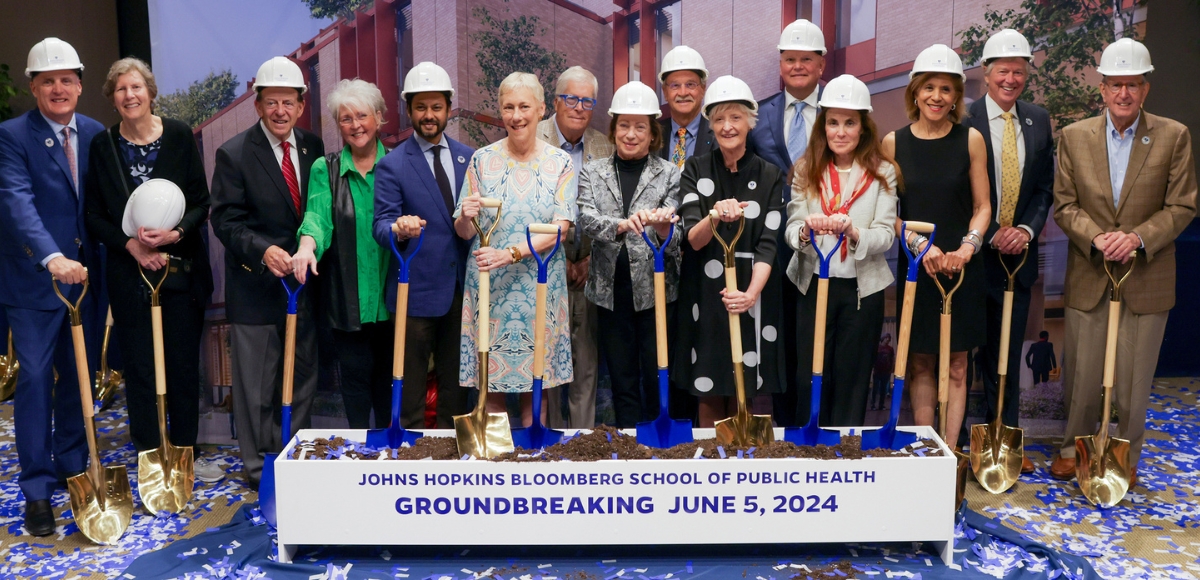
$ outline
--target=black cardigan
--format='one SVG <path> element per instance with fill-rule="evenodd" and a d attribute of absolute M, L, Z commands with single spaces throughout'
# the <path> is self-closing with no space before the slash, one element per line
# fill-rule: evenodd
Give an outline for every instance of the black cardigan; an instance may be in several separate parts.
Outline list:
<path fill-rule="evenodd" d="M 107 281 L 114 320 L 118 323 L 143 307 L 139 286 L 144 286 L 137 262 L 124 246 L 130 238 L 123 231 L 121 225 L 128 196 L 119 179 L 124 179 L 130 193 L 136 187 L 123 160 L 117 156 L 119 125 L 115 125 L 104 132 L 98 133 L 89 145 L 89 166 L 84 193 L 86 223 L 89 233 L 107 247 Z M 213 290 L 213 281 L 202 230 L 209 214 L 210 198 L 201 155 L 190 127 L 183 122 L 163 118 L 162 144 L 149 178 L 165 178 L 180 186 L 185 195 L 186 209 L 179 226 L 184 231 L 182 239 L 174 244 L 161 246 L 159 250 L 193 262 L 193 294 L 202 304 L 206 303 Z"/>

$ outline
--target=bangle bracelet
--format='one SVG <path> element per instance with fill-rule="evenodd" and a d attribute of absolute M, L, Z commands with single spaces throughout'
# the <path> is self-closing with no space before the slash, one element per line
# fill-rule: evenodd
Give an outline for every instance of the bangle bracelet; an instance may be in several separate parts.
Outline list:
<path fill-rule="evenodd" d="M 512 258 L 514 264 L 519 262 L 524 258 L 518 247 L 512 245 L 508 250 Z"/>

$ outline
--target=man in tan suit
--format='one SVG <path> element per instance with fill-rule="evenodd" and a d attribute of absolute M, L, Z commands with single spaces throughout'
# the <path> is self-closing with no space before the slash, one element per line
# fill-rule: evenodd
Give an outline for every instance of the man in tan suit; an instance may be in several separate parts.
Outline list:
<path fill-rule="evenodd" d="M 1068 268 L 1065 289 L 1066 352 L 1064 357 L 1065 403 L 1069 413 L 1064 441 L 1050 472 L 1058 479 L 1069 480 L 1075 476 L 1075 437 L 1093 434 L 1100 418 L 1101 385 L 1108 317 L 1109 280 L 1104 269 L 1104 260 L 1128 264 L 1134 251 L 1134 275 L 1123 284 L 1114 394 L 1118 417 L 1117 437 L 1131 441 L 1133 479 L 1143 443 L 1149 394 L 1168 315 L 1175 302 L 1175 240 L 1196 214 L 1197 185 L 1188 128 L 1175 121 L 1140 110 L 1151 87 L 1145 75 L 1153 70 L 1146 47 L 1131 39 L 1122 39 L 1105 48 L 1098 71 L 1104 76 L 1100 89 L 1106 108 L 1105 114 L 1069 125 L 1062 133 L 1055 186 L 1055 219 L 1069 239 Z"/>
<path fill-rule="evenodd" d="M 595 420 L 595 401 L 598 367 L 595 306 L 584 297 L 592 242 L 573 225 L 568 233 L 564 246 L 567 268 L 574 380 L 567 388 L 570 421 L 565 425 L 561 413 L 561 389 L 547 389 L 548 421 L 550 427 L 593 428 Z M 538 138 L 571 153 L 574 170 L 579 173 L 588 162 L 613 156 L 614 148 L 605 135 L 589 127 L 597 104 L 598 82 L 592 73 L 577 65 L 565 70 L 558 78 L 555 93 L 555 114 L 538 124 Z"/>

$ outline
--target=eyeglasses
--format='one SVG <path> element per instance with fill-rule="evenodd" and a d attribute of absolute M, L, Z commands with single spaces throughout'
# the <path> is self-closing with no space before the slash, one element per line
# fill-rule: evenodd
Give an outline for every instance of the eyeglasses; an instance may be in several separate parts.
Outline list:
<path fill-rule="evenodd" d="M 699 88 L 700 84 L 694 81 L 689 81 L 685 83 L 673 82 L 665 85 L 668 89 L 673 91 L 677 91 L 683 88 L 690 90 L 695 90 Z"/>
<path fill-rule="evenodd" d="M 1141 81 L 1136 82 L 1120 83 L 1103 83 L 1111 92 L 1119 94 L 1124 88 L 1132 95 L 1138 95 L 1144 88 L 1146 83 Z"/>
<path fill-rule="evenodd" d="M 581 105 L 583 110 L 593 110 L 597 103 L 596 99 L 567 94 L 561 94 L 557 96 L 562 99 L 565 105 L 569 108 L 576 108 L 577 105 Z"/>
<path fill-rule="evenodd" d="M 369 114 L 360 112 L 352 116 L 348 115 L 343 116 L 338 119 L 339 126 L 351 126 L 356 122 L 364 123 L 370 116 Z"/>

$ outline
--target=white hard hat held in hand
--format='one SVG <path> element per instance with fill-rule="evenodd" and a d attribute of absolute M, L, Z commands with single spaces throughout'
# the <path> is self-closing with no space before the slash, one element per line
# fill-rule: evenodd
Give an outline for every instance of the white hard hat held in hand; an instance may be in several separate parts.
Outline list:
<path fill-rule="evenodd" d="M 911 79 L 922 73 L 939 73 L 956 75 L 965 80 L 966 76 L 964 72 L 962 60 L 956 51 L 943 44 L 935 44 L 920 52 L 915 60 L 913 68 L 909 75 Z"/>
<path fill-rule="evenodd" d="M 701 55 L 696 50 L 684 45 L 680 45 L 669 51 L 663 58 L 659 76 L 660 82 L 665 82 L 667 75 L 673 72 L 683 70 L 692 70 L 696 72 L 702 81 L 707 81 L 708 71 Z"/>
<path fill-rule="evenodd" d="M 131 194 L 127 201 L 122 220 L 122 230 L 128 237 L 136 237 L 140 228 L 164 230 L 171 230 L 178 226 L 184 214 L 186 203 L 183 192 L 174 182 L 156 177 L 147 181 L 137 187 Z"/>
<path fill-rule="evenodd" d="M 614 92 L 608 114 L 614 117 L 619 114 L 634 115 L 648 115 L 655 119 L 661 116 L 661 109 L 656 92 L 648 86 L 638 81 L 631 81 L 618 89 Z"/>
<path fill-rule="evenodd" d="M 836 108 L 841 109 L 860 110 L 872 112 L 870 93 L 866 84 L 852 75 L 843 74 L 830 81 L 824 88 L 818 105 L 823 109 Z"/>
<path fill-rule="evenodd" d="M 783 29 L 777 49 L 781 51 L 790 50 L 817 52 L 822 55 L 826 54 L 825 40 L 821 29 L 811 22 L 805 19 L 798 19 Z"/>
<path fill-rule="evenodd" d="M 405 77 L 401 98 L 406 99 L 415 94 L 423 92 L 447 92 L 452 98 L 454 93 L 448 73 L 441 67 L 434 63 L 426 61 L 417 64 L 409 71 Z"/>
<path fill-rule="evenodd" d="M 1027 60 L 1032 60 L 1032 52 L 1028 41 L 1022 34 L 1015 30 L 1006 28 L 995 33 L 985 42 L 981 62 L 986 65 L 989 61 L 1000 58 L 1023 58 Z"/>
<path fill-rule="evenodd" d="M 286 57 L 278 56 L 270 59 L 262 64 L 258 70 L 253 87 L 257 91 L 264 88 L 274 87 L 293 88 L 298 90 L 302 95 L 307 89 L 301 69 L 296 63 Z"/>
<path fill-rule="evenodd" d="M 1097 72 L 1105 76 L 1119 76 L 1140 75 L 1148 73 L 1154 70 L 1148 49 L 1142 43 L 1130 38 L 1122 38 L 1107 46 L 1102 54 Z"/>
<path fill-rule="evenodd" d="M 64 70 L 76 70 L 80 71 L 84 69 L 77 52 L 70 44 L 55 37 L 49 37 L 34 45 L 28 53 L 25 75 L 30 78 L 41 72 Z"/>
<path fill-rule="evenodd" d="M 730 75 L 726 75 L 718 78 L 711 83 L 705 95 L 702 112 L 705 118 L 708 119 L 710 110 L 717 104 L 728 102 L 739 102 L 749 107 L 752 112 L 757 112 L 758 105 L 748 85 L 742 80 Z"/>

